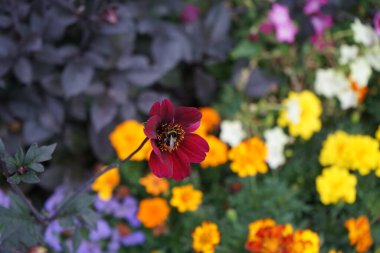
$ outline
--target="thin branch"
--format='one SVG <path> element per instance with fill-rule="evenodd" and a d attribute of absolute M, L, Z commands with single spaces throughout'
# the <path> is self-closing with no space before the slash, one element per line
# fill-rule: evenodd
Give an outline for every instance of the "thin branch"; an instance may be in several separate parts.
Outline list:
<path fill-rule="evenodd" d="M 112 164 L 108 166 L 104 169 L 93 175 L 83 186 L 79 188 L 58 208 L 56 212 L 52 213 L 54 214 L 48 218 L 48 221 L 52 221 L 57 218 L 59 214 L 67 205 L 74 198 L 88 189 L 96 179 L 110 170 L 114 168 L 119 168 L 133 157 L 136 153 L 140 151 L 149 139 L 146 137 L 135 151 L 134 151 L 127 157 L 121 161 L 117 163 Z"/>

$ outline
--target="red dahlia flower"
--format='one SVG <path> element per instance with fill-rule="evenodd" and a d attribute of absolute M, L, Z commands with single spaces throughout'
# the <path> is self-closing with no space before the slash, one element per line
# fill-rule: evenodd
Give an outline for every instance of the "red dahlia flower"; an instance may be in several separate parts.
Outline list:
<path fill-rule="evenodd" d="M 149 165 L 152 171 L 156 176 L 161 177 L 172 178 L 176 180 L 182 180 L 190 175 L 190 163 L 199 163 L 203 161 L 209 149 L 208 143 L 202 138 L 196 134 L 192 133 L 200 126 L 200 120 L 202 116 L 198 109 L 191 107 L 179 107 L 175 108 L 169 100 L 165 99 L 161 102 L 155 102 L 150 110 L 150 116 L 144 129 L 145 135 L 150 139 L 153 150 L 150 156 Z"/>

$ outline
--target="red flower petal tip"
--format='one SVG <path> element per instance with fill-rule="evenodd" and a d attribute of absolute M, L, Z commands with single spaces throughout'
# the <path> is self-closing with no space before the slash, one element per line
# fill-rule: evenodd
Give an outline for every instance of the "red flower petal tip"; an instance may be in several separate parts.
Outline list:
<path fill-rule="evenodd" d="M 204 160 L 209 149 L 209 145 L 203 138 L 198 135 L 193 133 L 199 126 L 202 115 L 198 109 L 193 107 L 175 107 L 167 98 L 160 102 L 155 102 L 150 109 L 150 116 L 144 129 L 144 133 L 150 140 L 153 150 L 150 156 L 149 165 L 152 171 L 156 176 L 161 177 L 172 178 L 178 181 L 190 176 L 190 163 L 199 163 Z"/>

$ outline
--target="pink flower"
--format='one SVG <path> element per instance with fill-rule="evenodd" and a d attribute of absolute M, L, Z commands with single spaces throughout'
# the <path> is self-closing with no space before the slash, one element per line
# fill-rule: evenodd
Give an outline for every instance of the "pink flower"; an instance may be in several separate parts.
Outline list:
<path fill-rule="evenodd" d="M 380 12 L 377 12 L 375 16 L 374 17 L 374 24 L 375 30 L 378 36 L 380 36 Z"/>
<path fill-rule="evenodd" d="M 149 165 L 152 171 L 156 176 L 161 177 L 172 178 L 176 180 L 181 180 L 190 176 L 190 163 L 199 163 L 204 160 L 209 149 L 208 143 L 198 135 L 193 133 L 200 125 L 200 120 L 202 116 L 198 109 L 191 107 L 179 107 L 175 108 L 169 100 L 165 99 L 161 102 L 155 102 L 150 110 L 150 116 L 144 129 L 144 133 L 150 140 L 153 150 L 150 156 Z"/>
<path fill-rule="evenodd" d="M 276 37 L 277 41 L 282 42 L 294 43 L 295 37 L 298 31 L 298 29 L 292 21 L 288 21 L 290 22 L 283 23 L 283 24 L 276 27 Z"/>
<path fill-rule="evenodd" d="M 117 23 L 119 18 L 118 17 L 117 10 L 118 10 L 116 6 L 112 6 L 104 10 L 103 11 L 100 15 L 101 19 L 106 22 L 113 25 Z"/>
<path fill-rule="evenodd" d="M 287 7 L 283 5 L 277 3 L 272 5 L 272 9 L 269 11 L 268 15 L 269 21 L 275 25 L 276 27 L 281 25 L 290 21 L 289 12 Z"/>
<path fill-rule="evenodd" d="M 198 6 L 188 3 L 186 3 L 184 8 L 181 14 L 181 18 L 182 22 L 187 23 L 189 23 L 195 21 L 199 18 L 200 12 L 200 10 Z"/>
<path fill-rule="evenodd" d="M 275 29 L 274 25 L 270 22 L 264 22 L 260 24 L 259 29 L 260 32 L 266 34 L 271 34 L 274 30 Z"/>
<path fill-rule="evenodd" d="M 324 13 L 319 13 L 319 14 L 312 17 L 311 18 L 311 22 L 313 26 L 315 33 L 317 36 L 321 36 L 323 35 L 325 30 L 331 27 L 333 24 L 332 16 L 323 14 Z"/>
<path fill-rule="evenodd" d="M 308 15 L 313 14 L 320 12 L 321 5 L 322 6 L 326 4 L 327 4 L 328 0 L 307 0 L 307 1 L 304 7 L 304 14 Z"/>

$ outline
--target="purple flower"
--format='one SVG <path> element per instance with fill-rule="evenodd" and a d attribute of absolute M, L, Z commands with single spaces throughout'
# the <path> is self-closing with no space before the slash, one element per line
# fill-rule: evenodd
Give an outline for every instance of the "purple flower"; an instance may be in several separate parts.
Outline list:
<path fill-rule="evenodd" d="M 102 253 L 102 251 L 100 245 L 95 242 L 87 241 L 83 240 L 80 245 L 78 249 L 77 253 Z"/>
<path fill-rule="evenodd" d="M 289 12 L 288 8 L 286 6 L 279 4 L 276 3 L 272 5 L 272 9 L 269 11 L 268 15 L 269 21 L 277 27 L 289 22 L 290 21 Z"/>
<path fill-rule="evenodd" d="M 58 221 L 52 221 L 54 222 L 50 223 L 46 229 L 44 236 L 44 239 L 48 246 L 49 246 L 55 250 L 56 251 L 61 252 L 62 250 L 62 248 L 60 240 L 60 235 L 63 231 L 64 230 L 60 225 Z"/>
<path fill-rule="evenodd" d="M 332 16 L 320 13 L 320 14 L 311 17 L 311 22 L 315 31 L 315 34 L 318 36 L 322 36 L 324 33 L 326 29 L 330 28 L 333 24 Z"/>
<path fill-rule="evenodd" d="M 308 15 L 313 14 L 320 12 L 320 8 L 324 5 L 327 4 L 328 0 L 307 0 L 303 10 L 304 14 Z"/>
<path fill-rule="evenodd" d="M 378 36 L 380 36 L 380 10 L 379 13 L 378 11 L 374 17 L 374 24 L 375 30 Z"/>
<path fill-rule="evenodd" d="M 5 208 L 9 208 L 10 206 L 10 202 L 11 204 L 9 196 L 3 191 L 0 188 L 0 206 Z"/>
<path fill-rule="evenodd" d="M 295 37 L 298 31 L 298 29 L 291 20 L 288 22 L 284 23 L 281 25 L 276 27 L 276 37 L 277 41 L 282 42 L 293 43 L 295 39 Z"/>
<path fill-rule="evenodd" d="M 104 201 L 96 197 L 94 202 L 94 206 L 97 211 L 106 214 L 112 214 L 114 210 L 118 208 L 119 204 L 117 200 L 114 198 L 113 198 L 108 201 Z"/>
<path fill-rule="evenodd" d="M 198 20 L 200 14 L 200 10 L 199 7 L 193 4 L 189 3 L 187 3 L 184 8 L 181 14 L 181 18 L 182 22 L 187 23 L 189 23 Z"/>
<path fill-rule="evenodd" d="M 55 191 L 54 192 L 45 203 L 44 207 L 47 212 L 50 213 L 50 214 L 55 212 L 66 196 L 67 192 L 67 187 L 62 185 L 62 186 L 57 187 Z"/>
<path fill-rule="evenodd" d="M 145 235 L 143 232 L 139 231 L 135 232 L 134 232 L 126 236 L 122 237 L 121 238 L 121 243 L 125 246 L 131 246 L 138 245 L 144 243 L 145 239 Z"/>
<path fill-rule="evenodd" d="M 107 222 L 103 220 L 98 220 L 97 222 L 96 229 L 90 231 L 89 238 L 92 241 L 97 241 L 101 239 L 105 239 L 110 237 L 111 235 L 111 229 Z"/>
<path fill-rule="evenodd" d="M 136 216 L 138 208 L 138 204 L 136 199 L 130 196 L 128 196 L 123 199 L 117 208 L 113 212 L 116 218 L 123 218 L 127 220 L 129 220 L 128 221 L 132 227 L 136 227 L 140 225 L 140 221 L 138 220 Z"/>

